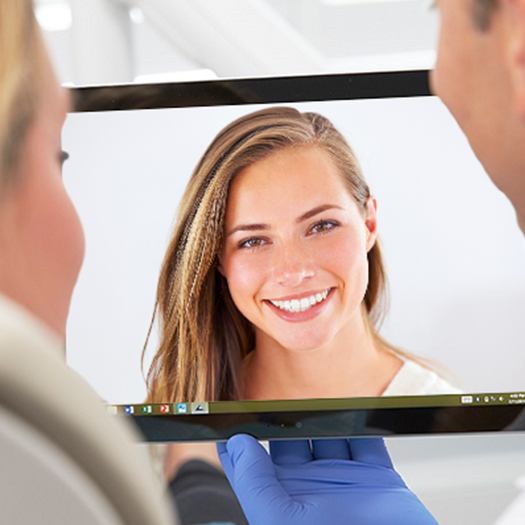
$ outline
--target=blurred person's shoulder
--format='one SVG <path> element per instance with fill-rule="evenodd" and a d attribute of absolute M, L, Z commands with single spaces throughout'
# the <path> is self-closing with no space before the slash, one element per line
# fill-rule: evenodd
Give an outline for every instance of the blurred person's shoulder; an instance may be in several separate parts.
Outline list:
<path fill-rule="evenodd" d="M 22 349 L 27 346 L 34 346 L 47 355 L 59 360 L 63 359 L 64 353 L 59 340 L 47 327 L 28 312 L 23 307 L 1 294 L 0 295 L 0 354 L 6 360 L 8 355 Z"/>
<path fill-rule="evenodd" d="M 163 488 L 154 474 L 148 457 L 143 449 L 135 445 L 139 440 L 138 433 L 127 418 L 109 415 L 104 403 L 87 382 L 77 373 L 66 365 L 63 345 L 59 338 L 42 323 L 22 307 L 0 294 L 0 407 L 32 426 L 34 430 L 52 442 L 95 480 L 103 491 L 115 501 L 129 500 L 124 513 L 142 518 L 144 523 L 174 523 L 169 506 L 164 499 Z"/>
<path fill-rule="evenodd" d="M 85 380 L 76 372 L 67 366 L 65 360 L 65 349 L 61 340 L 42 322 L 21 306 L 0 294 L 0 404 L 16 413 L 22 414 L 51 433 L 53 428 L 46 422 L 46 417 L 69 430 L 77 429 L 81 438 L 96 440 L 98 436 L 106 437 L 108 431 L 114 432 L 115 439 L 122 439 L 124 444 L 132 443 L 137 436 L 128 424 L 121 422 L 119 418 L 109 416 L 102 400 Z"/>

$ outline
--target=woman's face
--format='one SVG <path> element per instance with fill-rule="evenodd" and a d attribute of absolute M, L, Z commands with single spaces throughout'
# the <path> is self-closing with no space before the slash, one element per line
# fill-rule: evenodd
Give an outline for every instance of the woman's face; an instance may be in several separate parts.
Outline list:
<path fill-rule="evenodd" d="M 368 283 L 367 253 L 374 243 L 376 236 L 375 202 L 370 199 L 365 214 L 360 211 L 329 154 L 319 147 L 305 146 L 285 149 L 242 170 L 232 181 L 227 207 L 225 229 L 225 243 L 220 259 L 220 270 L 226 278 L 232 298 L 238 309 L 255 327 L 257 339 L 270 338 L 285 348 L 293 350 L 315 349 L 331 342 L 345 325 L 361 313 L 361 306 Z"/>

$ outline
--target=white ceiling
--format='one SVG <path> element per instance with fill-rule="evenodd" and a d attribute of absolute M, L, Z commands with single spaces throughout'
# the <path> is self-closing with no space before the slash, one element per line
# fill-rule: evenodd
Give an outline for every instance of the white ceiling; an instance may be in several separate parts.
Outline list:
<path fill-rule="evenodd" d="M 433 64 L 437 21 L 429 0 L 36 0 L 37 13 L 62 81 L 78 84 L 95 84 L 157 79 L 162 80 L 333 72 L 428 68 Z"/>

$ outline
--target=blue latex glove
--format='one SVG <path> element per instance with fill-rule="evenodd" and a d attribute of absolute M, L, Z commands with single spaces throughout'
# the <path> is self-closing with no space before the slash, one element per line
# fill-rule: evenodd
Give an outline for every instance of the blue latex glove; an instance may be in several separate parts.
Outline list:
<path fill-rule="evenodd" d="M 378 438 L 363 438 L 347 440 L 277 441 L 270 443 L 270 455 L 255 439 L 246 435 L 236 435 L 226 443 L 218 444 L 219 455 L 226 474 L 251 525 L 343 525 L 438 525 L 436 521 L 419 500 L 407 487 L 395 470 L 382 439 Z"/>

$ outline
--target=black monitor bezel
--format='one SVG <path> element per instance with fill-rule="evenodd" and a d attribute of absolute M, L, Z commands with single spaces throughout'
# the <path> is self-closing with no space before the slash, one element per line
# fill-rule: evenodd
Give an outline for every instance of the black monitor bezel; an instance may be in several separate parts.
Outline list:
<path fill-rule="evenodd" d="M 387 408 L 286 412 L 180 415 L 144 416 L 116 416 L 131 418 L 147 441 L 152 442 L 185 441 L 221 441 L 239 433 L 251 435 L 260 440 L 283 439 L 311 439 L 377 436 L 401 436 L 479 433 L 504 431 L 515 432 L 525 430 L 525 409 L 521 404 L 500 406 L 471 406 L 404 408 Z"/>
<path fill-rule="evenodd" d="M 232 105 L 321 101 L 430 96 L 429 72 L 425 70 L 416 71 L 298 76 L 217 80 L 174 83 L 116 85 L 72 88 L 74 112 L 115 111 L 138 109 L 151 109 Z"/>
<path fill-rule="evenodd" d="M 261 439 L 318 438 L 375 435 L 401 435 L 511 431 L 525 430 L 525 411 L 521 405 L 473 406 L 403 408 L 382 408 L 318 411 L 288 411 L 256 413 L 144 416 L 131 416 L 146 440 L 154 442 L 223 440 L 237 433 L 247 433 Z M 290 103 L 318 101 L 416 97 L 431 96 L 428 70 L 386 72 L 235 79 L 159 84 L 135 84 L 71 88 L 74 112 L 91 112 L 229 105 Z"/>

